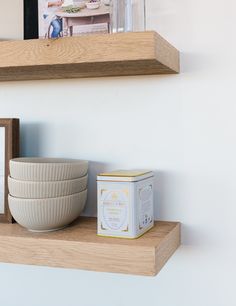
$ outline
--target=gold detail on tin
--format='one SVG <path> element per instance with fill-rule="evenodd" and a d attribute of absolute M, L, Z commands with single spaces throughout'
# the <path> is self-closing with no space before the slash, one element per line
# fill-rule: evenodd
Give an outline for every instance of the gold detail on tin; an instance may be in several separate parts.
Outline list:
<path fill-rule="evenodd" d="M 104 228 L 102 222 L 101 225 L 101 229 L 105 231 L 108 229 Z"/>
<path fill-rule="evenodd" d="M 121 231 L 124 232 L 128 232 L 129 230 L 129 226 L 127 226 L 127 229 Z"/>
<path fill-rule="evenodd" d="M 153 221 L 153 219 L 151 218 L 149 223 L 150 225 Z M 143 229 L 142 225 L 141 227 L 139 223 L 139 229 L 142 230 Z"/>
<path fill-rule="evenodd" d="M 148 170 L 132 170 L 134 171 L 126 170 L 117 170 L 119 171 L 115 171 L 104 173 L 100 173 L 99 176 L 104 176 L 121 177 L 135 177 L 143 175 L 150 173 L 152 172 Z"/>
<path fill-rule="evenodd" d="M 113 192 L 112 195 L 112 200 L 114 201 L 118 199 L 118 197 L 117 192 Z"/>
<path fill-rule="evenodd" d="M 106 189 L 101 189 L 101 197 L 104 191 L 105 192 L 108 190 Z"/>

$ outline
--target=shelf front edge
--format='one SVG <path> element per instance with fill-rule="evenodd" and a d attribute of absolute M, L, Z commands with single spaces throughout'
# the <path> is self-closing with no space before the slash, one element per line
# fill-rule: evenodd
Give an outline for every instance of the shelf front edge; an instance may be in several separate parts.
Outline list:
<path fill-rule="evenodd" d="M 57 79 L 64 78 L 91 77 L 154 74 L 179 73 L 179 52 L 156 32 L 151 31 L 149 32 L 141 32 L 95 35 L 49 40 L 12 41 L 0 42 L 0 81 L 15 80 L 49 79 L 53 78 Z"/>
<path fill-rule="evenodd" d="M 156 276 L 165 265 L 166 263 L 178 248 L 181 244 L 181 223 L 178 222 L 171 232 L 169 232 L 167 236 L 162 241 L 158 247 L 156 247 L 155 254 L 155 274 Z"/>
<path fill-rule="evenodd" d="M 0 262 L 19 264 L 34 265 L 64 268 L 69 268 L 102 272 L 108 272 L 152 276 L 156 275 L 180 244 L 180 224 L 175 222 L 156 222 L 154 228 L 138 239 L 131 240 L 123 239 L 98 237 L 96 234 L 96 219 L 81 217 L 75 224 L 63 230 L 57 232 L 41 234 L 33 234 L 24 229 L 17 224 L 0 224 Z"/>
<path fill-rule="evenodd" d="M 126 245 L 117 245 L 101 244 L 85 242 L 47 240 L 43 239 L 7 237 L 1 238 L 0 255 L 0 262 L 18 264 L 44 266 L 60 268 L 77 269 L 100 272 L 106 272 L 152 276 L 155 274 L 154 265 L 155 261 L 154 254 L 154 248 L 148 247 L 130 247 Z"/>

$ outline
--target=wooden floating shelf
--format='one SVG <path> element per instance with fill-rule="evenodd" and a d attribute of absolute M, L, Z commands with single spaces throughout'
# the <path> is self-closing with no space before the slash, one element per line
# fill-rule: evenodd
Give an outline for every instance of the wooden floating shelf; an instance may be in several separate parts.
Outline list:
<path fill-rule="evenodd" d="M 161 269 L 180 244 L 180 223 L 176 222 L 156 222 L 154 228 L 141 237 L 135 240 L 99 237 L 96 234 L 96 218 L 90 218 L 82 217 L 68 228 L 56 232 L 46 233 L 31 233 L 17 224 L 0 224 L 0 262 L 23 264 L 79 269 L 97 271 L 121 273 L 153 276 L 157 274 Z"/>
<path fill-rule="evenodd" d="M 170 74 L 179 73 L 179 52 L 156 32 L 151 31 L 149 32 L 141 32 L 110 34 L 94 35 L 46 40 L 42 39 L 36 40 L 14 41 L 6 41 L 0 42 L 0 81 L 21 80 L 56 79 L 87 77 L 122 76 L 133 75 Z"/>

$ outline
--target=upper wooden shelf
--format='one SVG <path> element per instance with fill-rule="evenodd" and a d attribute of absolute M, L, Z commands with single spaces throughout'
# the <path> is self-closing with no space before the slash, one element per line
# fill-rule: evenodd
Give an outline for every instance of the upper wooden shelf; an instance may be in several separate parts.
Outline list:
<path fill-rule="evenodd" d="M 125 239 L 100 237 L 96 235 L 96 219 L 82 217 L 66 229 L 55 232 L 47 233 L 31 233 L 17 224 L 0 224 L 0 261 L 8 263 L 26 264 L 68 268 L 74 268 L 97 271 L 111 272 L 144 275 L 156 275 L 164 265 L 180 244 L 180 224 L 176 222 L 156 222 L 154 228 L 138 239 L 133 240 Z"/>
<path fill-rule="evenodd" d="M 85 77 L 120 76 L 131 75 L 170 74 L 179 72 L 179 52 L 156 32 L 151 31 L 149 32 L 141 32 L 110 34 L 84 36 L 59 39 L 43 40 L 9 41 L 0 42 L 0 81 L 19 80 L 54 79 Z"/>

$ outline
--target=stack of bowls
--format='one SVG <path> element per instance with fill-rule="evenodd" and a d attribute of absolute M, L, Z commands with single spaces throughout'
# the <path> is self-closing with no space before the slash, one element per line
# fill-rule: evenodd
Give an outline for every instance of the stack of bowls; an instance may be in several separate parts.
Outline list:
<path fill-rule="evenodd" d="M 10 161 L 10 175 L 8 179 L 9 195 L 9 207 L 12 215 L 17 222 L 24 227 L 32 231 L 40 232 L 57 230 L 63 228 L 75 220 L 80 215 L 84 208 L 87 199 L 88 161 L 51 158 L 17 158 Z"/>

